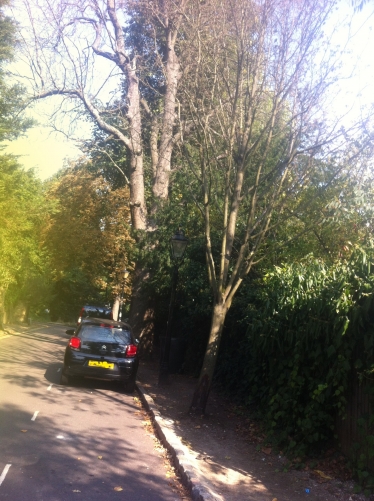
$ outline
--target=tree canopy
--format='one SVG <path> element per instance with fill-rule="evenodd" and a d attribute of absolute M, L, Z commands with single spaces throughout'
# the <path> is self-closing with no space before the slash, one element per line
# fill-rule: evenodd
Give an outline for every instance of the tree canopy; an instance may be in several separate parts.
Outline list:
<path fill-rule="evenodd" d="M 38 233 L 42 218 L 44 204 L 43 200 L 41 183 L 35 177 L 33 172 L 25 172 L 19 164 L 16 158 L 9 155 L 0 155 L 0 325 L 3 321 L 5 305 L 5 295 L 11 285 L 19 285 L 26 276 L 31 276 L 40 266 L 41 255 L 38 248 Z M 6 1 L 0 0 L 0 149 L 2 141 L 14 139 L 24 132 L 32 124 L 30 120 L 24 118 L 25 96 L 24 89 L 19 84 L 9 85 L 6 66 L 13 57 L 16 43 L 16 29 L 14 21 L 4 14 L 3 8 L 7 5 Z M 13 290 L 13 296 L 17 295 Z"/>
<path fill-rule="evenodd" d="M 131 256 L 134 242 L 130 234 L 129 189 L 124 187 L 113 190 L 104 177 L 92 174 L 84 163 L 64 169 L 48 184 L 47 197 L 53 208 L 49 216 L 43 235 L 44 243 L 51 255 L 51 262 L 54 290 L 51 306 L 54 316 L 66 318 L 73 317 L 78 313 L 77 309 L 89 300 L 98 303 L 111 303 L 114 297 L 119 294 L 121 285 L 119 278 L 122 268 L 133 269 Z M 128 282 L 125 293 L 127 297 L 130 291 Z"/>

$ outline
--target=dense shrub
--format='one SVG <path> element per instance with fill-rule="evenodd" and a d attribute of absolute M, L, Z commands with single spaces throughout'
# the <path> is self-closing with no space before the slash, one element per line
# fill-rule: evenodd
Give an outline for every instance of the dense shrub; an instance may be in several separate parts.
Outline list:
<path fill-rule="evenodd" d="M 310 450 L 333 436 L 335 415 L 345 409 L 348 384 L 354 373 L 361 377 L 374 366 L 373 342 L 374 338 L 374 307 L 373 302 L 374 280 L 371 269 L 374 253 L 371 249 L 357 249 L 351 257 L 330 266 L 310 255 L 299 263 L 277 267 L 262 278 L 248 284 L 245 290 L 248 300 L 246 313 L 236 331 L 228 322 L 217 374 L 218 381 L 233 393 L 240 396 L 248 404 L 252 404 L 267 427 L 270 436 L 276 437 L 282 448 L 299 455 Z M 243 295 L 240 299 L 241 305 L 245 299 Z"/>

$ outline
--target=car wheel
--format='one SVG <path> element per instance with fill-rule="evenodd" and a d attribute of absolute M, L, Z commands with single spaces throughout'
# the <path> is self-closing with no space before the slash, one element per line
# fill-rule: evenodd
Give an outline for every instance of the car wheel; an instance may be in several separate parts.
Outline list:
<path fill-rule="evenodd" d="M 69 376 L 67 376 L 62 370 L 60 378 L 60 384 L 65 386 L 70 384 L 71 381 L 70 380 Z"/>
<path fill-rule="evenodd" d="M 124 389 L 126 393 L 133 393 L 135 389 L 136 384 L 135 379 L 136 378 L 131 378 L 131 379 L 125 382 L 124 385 Z"/>

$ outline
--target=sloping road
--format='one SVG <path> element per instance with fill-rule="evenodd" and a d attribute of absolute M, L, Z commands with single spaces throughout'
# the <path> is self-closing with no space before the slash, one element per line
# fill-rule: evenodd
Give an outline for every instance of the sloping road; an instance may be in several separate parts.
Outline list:
<path fill-rule="evenodd" d="M 117 385 L 105 382 L 84 382 L 68 387 L 58 385 L 66 341 L 65 326 L 47 325 L 14 335 L 0 338 L 0 500 L 21 501 L 64 501 L 77 500 L 104 501 L 108 500 L 173 501 L 181 498 L 171 490 L 162 460 L 154 446 L 154 442 L 142 424 L 142 415 L 136 403 L 136 396 L 123 393 Z"/>

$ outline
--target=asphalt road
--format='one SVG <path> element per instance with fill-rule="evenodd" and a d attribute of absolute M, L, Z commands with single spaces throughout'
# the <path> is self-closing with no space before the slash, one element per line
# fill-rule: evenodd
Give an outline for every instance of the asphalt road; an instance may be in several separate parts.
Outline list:
<path fill-rule="evenodd" d="M 136 395 L 127 395 L 115 384 L 108 382 L 84 381 L 69 387 L 61 386 L 59 380 L 64 350 L 67 340 L 64 327 L 56 325 L 37 328 L 14 336 L 0 338 L 0 500 L 21 501 L 63 501 L 78 500 L 102 501 L 111 500 L 168 501 L 181 500 L 170 487 L 162 457 L 155 448 L 153 439 L 144 426 L 142 414 L 136 401 Z"/>

